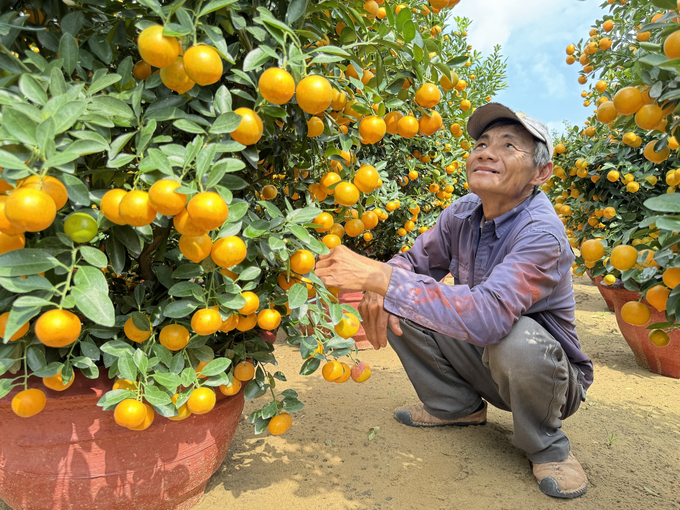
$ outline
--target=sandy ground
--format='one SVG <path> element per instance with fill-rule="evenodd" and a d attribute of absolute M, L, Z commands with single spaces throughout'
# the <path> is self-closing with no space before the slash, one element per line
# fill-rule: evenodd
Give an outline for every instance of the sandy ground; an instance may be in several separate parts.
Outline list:
<path fill-rule="evenodd" d="M 574 452 L 591 480 L 587 495 L 571 502 L 550 499 L 539 491 L 526 457 L 511 444 L 512 425 L 511 414 L 490 407 L 486 427 L 419 429 L 402 426 L 391 416 L 395 407 L 416 401 L 416 395 L 393 350 L 363 351 L 360 358 L 372 366 L 372 377 L 364 384 L 349 382 L 341 385 L 325 382 L 319 373 L 306 377 L 296 375 L 300 365 L 299 352 L 284 345 L 277 349 L 277 359 L 289 379 L 285 386 L 296 389 L 307 406 L 295 415 L 292 428 L 282 436 L 254 435 L 252 427 L 244 418 L 223 464 L 211 480 L 198 510 L 270 508 L 327 509 L 456 509 L 474 510 L 557 509 L 680 509 L 680 380 L 658 376 L 638 367 L 603 299 L 587 277 L 575 279 L 577 328 L 584 348 L 595 363 L 595 381 L 579 411 L 563 423 Z M 246 402 L 245 414 L 256 408 L 258 402 Z M 379 427 L 374 439 L 368 440 L 372 427 Z"/>
<path fill-rule="evenodd" d="M 278 360 L 289 381 L 279 387 L 296 389 L 307 406 L 295 415 L 292 429 L 278 438 L 265 433 L 257 437 L 244 417 L 262 403 L 247 401 L 243 418 L 224 463 L 212 478 L 197 510 L 294 508 L 299 509 L 463 509 L 467 510 L 584 509 L 680 509 L 680 381 L 652 374 L 636 366 L 633 355 L 620 334 L 613 313 L 609 313 L 596 288 L 585 278 L 575 279 L 578 330 L 584 349 L 595 362 L 595 381 L 579 411 L 563 423 L 575 454 L 582 464 L 591 482 L 587 495 L 574 501 L 553 500 L 540 493 L 524 454 L 511 445 L 512 423 L 510 414 L 490 407 L 487 426 L 456 429 L 415 429 L 401 425 L 391 416 L 395 407 L 416 401 L 415 393 L 393 350 L 363 351 L 360 356 L 373 370 L 371 379 L 362 385 L 350 381 L 341 385 L 325 382 L 319 373 L 309 377 L 296 376 L 301 363 L 299 351 L 284 344 L 276 348 Z M 370 430 L 378 427 L 374 439 L 369 439 Z M 0 502 L 0 510 L 9 509 Z"/>

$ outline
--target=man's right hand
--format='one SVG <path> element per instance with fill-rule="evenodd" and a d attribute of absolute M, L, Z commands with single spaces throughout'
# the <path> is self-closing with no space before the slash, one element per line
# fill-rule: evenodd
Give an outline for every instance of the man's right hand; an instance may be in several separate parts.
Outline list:
<path fill-rule="evenodd" d="M 384 310 L 383 305 L 384 297 L 378 294 L 371 292 L 366 292 L 363 297 L 358 309 L 363 319 L 363 325 L 368 340 L 376 350 L 387 346 L 387 329 L 388 323 L 391 330 L 400 337 L 403 333 L 400 327 L 398 317 L 388 313 Z"/>

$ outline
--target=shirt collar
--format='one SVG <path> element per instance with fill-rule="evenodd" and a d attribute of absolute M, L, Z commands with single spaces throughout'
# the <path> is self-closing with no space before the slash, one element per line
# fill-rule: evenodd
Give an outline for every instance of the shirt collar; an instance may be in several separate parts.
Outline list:
<path fill-rule="evenodd" d="M 497 238 L 500 238 L 505 231 L 510 227 L 514 219 L 531 204 L 533 199 L 541 192 L 535 188 L 531 195 L 516 207 L 504 214 L 491 221 L 485 222 L 494 224 L 494 232 Z M 479 202 L 477 205 L 465 211 L 455 214 L 454 216 L 460 219 L 467 219 L 469 220 L 476 219 L 476 224 L 479 224 L 483 213 L 481 200 L 478 198 Z"/>

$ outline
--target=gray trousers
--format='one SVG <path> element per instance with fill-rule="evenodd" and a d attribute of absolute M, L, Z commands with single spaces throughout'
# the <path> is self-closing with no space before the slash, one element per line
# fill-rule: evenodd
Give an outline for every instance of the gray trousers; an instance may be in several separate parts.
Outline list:
<path fill-rule="evenodd" d="M 558 462 L 567 458 L 570 448 L 568 437 L 560 430 L 562 420 L 576 412 L 586 395 L 579 381 L 582 375 L 576 367 L 572 366 L 559 343 L 541 326 L 530 317 L 521 317 L 514 325 L 509 335 L 496 344 L 483 348 L 443 335 L 408 320 L 399 319 L 403 334 L 397 337 L 388 326 L 388 341 L 398 355 L 404 368 L 427 412 L 441 419 L 453 419 L 467 416 L 479 407 L 483 398 L 495 407 L 512 412 L 514 429 L 513 444 L 525 452 L 530 461 L 537 463 Z"/>

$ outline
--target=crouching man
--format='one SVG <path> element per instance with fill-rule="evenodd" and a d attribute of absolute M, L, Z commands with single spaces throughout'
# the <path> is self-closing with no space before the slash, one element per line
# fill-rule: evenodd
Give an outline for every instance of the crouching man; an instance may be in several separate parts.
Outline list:
<path fill-rule="evenodd" d="M 569 440 L 561 429 L 562 421 L 577 411 L 593 379 L 593 364 L 581 350 L 574 323 L 575 303 L 570 271 L 574 257 L 562 225 L 546 195 L 538 187 L 552 175 L 552 141 L 546 124 L 494 102 L 478 108 L 468 121 L 467 131 L 476 142 L 466 162 L 467 182 L 472 193 L 460 199 L 444 210 L 434 227 L 418 238 L 411 250 L 396 256 L 387 264 L 363 257 L 340 245 L 318 261 L 316 273 L 326 284 L 346 289 L 367 291 L 359 308 L 367 335 L 375 348 L 385 347 L 388 341 L 398 355 L 421 402 L 395 410 L 395 418 L 406 426 L 425 427 L 485 425 L 488 404 L 513 413 L 513 444 L 526 453 L 541 491 L 556 498 L 575 498 L 587 492 L 587 477 L 571 451 Z M 453 287 L 439 282 L 448 272 L 456 279 Z"/>

